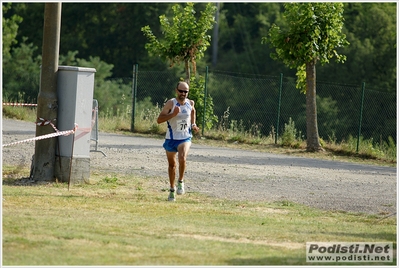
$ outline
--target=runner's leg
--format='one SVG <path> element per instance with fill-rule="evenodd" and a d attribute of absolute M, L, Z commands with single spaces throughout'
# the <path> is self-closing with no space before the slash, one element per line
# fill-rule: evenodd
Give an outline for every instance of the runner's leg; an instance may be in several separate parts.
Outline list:
<path fill-rule="evenodd" d="M 170 188 L 173 189 L 174 189 L 175 185 L 176 165 L 176 152 L 172 152 L 166 151 L 167 158 L 168 162 L 168 172 L 170 184 Z"/>
<path fill-rule="evenodd" d="M 178 145 L 177 149 L 178 151 L 179 170 L 179 180 L 182 181 L 184 180 L 184 174 L 186 167 L 186 161 L 189 150 L 191 145 L 191 141 L 187 142 L 184 142 Z"/>

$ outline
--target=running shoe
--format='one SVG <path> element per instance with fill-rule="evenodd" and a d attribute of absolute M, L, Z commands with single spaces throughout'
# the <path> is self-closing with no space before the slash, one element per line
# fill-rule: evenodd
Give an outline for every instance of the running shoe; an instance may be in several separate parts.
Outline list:
<path fill-rule="evenodd" d="M 177 194 L 180 195 L 184 194 L 185 193 L 184 186 L 184 182 L 178 181 L 177 190 Z"/>
<path fill-rule="evenodd" d="M 170 192 L 168 197 L 168 201 L 175 201 L 175 190 L 170 189 Z"/>

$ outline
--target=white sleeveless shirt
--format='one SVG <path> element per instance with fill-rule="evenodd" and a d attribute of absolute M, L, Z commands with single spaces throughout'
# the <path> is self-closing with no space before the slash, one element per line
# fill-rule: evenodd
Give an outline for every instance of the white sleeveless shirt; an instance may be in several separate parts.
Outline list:
<path fill-rule="evenodd" d="M 189 99 L 186 99 L 184 105 L 180 105 L 180 103 L 175 99 L 177 98 L 173 98 L 173 106 L 170 113 L 172 113 L 176 105 L 180 107 L 180 112 L 174 117 L 168 120 L 167 123 L 166 139 L 177 140 L 183 140 L 192 137 L 191 120 L 191 112 L 193 108 L 190 104 Z"/>

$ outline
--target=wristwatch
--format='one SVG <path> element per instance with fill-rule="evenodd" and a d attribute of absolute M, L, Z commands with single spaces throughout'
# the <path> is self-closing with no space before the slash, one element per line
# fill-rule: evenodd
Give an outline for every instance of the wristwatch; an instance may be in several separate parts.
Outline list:
<path fill-rule="evenodd" d="M 195 123 L 190 126 L 193 127 L 197 125 Z"/>

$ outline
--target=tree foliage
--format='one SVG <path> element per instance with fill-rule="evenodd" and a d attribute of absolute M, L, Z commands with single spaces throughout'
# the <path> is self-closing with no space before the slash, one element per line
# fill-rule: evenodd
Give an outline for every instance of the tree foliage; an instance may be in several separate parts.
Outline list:
<path fill-rule="evenodd" d="M 172 24 L 165 14 L 159 16 L 161 27 L 163 31 L 163 39 L 158 39 L 153 33 L 148 25 L 141 28 L 148 41 L 145 46 L 151 56 L 158 56 L 163 60 L 169 60 L 170 66 L 171 67 L 182 62 L 184 63 L 186 76 L 184 80 L 190 85 L 190 98 L 196 102 L 198 123 L 203 128 L 209 129 L 217 122 L 217 118 L 213 113 L 213 102 L 211 97 L 207 95 L 207 104 L 204 103 L 205 78 L 201 76 L 197 79 L 195 75 L 196 73 L 196 61 L 202 58 L 207 48 L 210 44 L 211 36 L 207 34 L 215 22 L 214 17 L 216 8 L 212 3 L 208 3 L 203 11 L 200 11 L 200 15 L 197 19 L 193 3 L 187 3 L 185 7 L 179 4 L 174 4 L 172 7 L 173 13 Z M 191 75 L 190 64 L 191 63 L 194 75 Z M 206 104 L 206 114 L 202 113 Z M 202 124 L 202 118 L 205 118 L 205 125 Z"/>
<path fill-rule="evenodd" d="M 14 48 L 11 52 L 10 57 L 3 57 L 3 98 L 9 101 L 21 102 L 36 103 L 40 85 L 40 74 L 41 56 L 34 56 L 35 52 L 38 48 L 33 45 L 22 42 L 19 47 Z"/>
<path fill-rule="evenodd" d="M 168 19 L 166 15 L 160 15 L 159 17 L 164 39 L 158 39 L 153 33 L 149 25 L 140 28 L 148 39 L 148 43 L 145 44 L 145 47 L 152 56 L 158 56 L 163 60 L 169 60 L 171 66 L 177 63 L 184 62 L 186 73 L 186 81 L 190 82 L 190 68 L 189 63 L 191 63 L 194 76 L 196 72 L 196 60 L 201 59 L 210 43 L 211 37 L 207 32 L 212 28 L 215 21 L 214 16 L 216 8 L 212 3 L 208 3 L 205 10 L 200 12 L 201 16 L 197 19 L 194 7 L 194 3 L 187 3 L 185 7 L 179 4 L 174 4 L 172 8 L 174 13 L 172 22 Z"/>
<path fill-rule="evenodd" d="M 351 45 L 345 48 L 340 50 L 347 55 L 347 60 L 344 66 L 335 64 L 330 70 L 326 69 L 319 73 L 326 79 L 337 79 L 332 77 L 332 73 L 339 71 L 339 75 L 345 83 L 352 83 L 354 77 L 359 82 L 366 82 L 366 84 L 385 91 L 396 91 L 396 80 L 397 64 L 396 60 L 397 50 L 397 3 L 347 3 L 345 6 L 345 25 L 344 30 Z"/>
<path fill-rule="evenodd" d="M 263 37 L 261 42 L 268 43 L 275 48 L 275 52 L 271 53 L 271 58 L 275 60 L 282 60 L 288 67 L 297 69 L 298 87 L 306 92 L 305 77 L 305 64 L 315 60 L 323 65 L 330 62 L 331 58 L 335 57 L 336 61 L 342 63 L 346 60 L 346 56 L 338 53 L 337 49 L 347 46 L 349 43 L 346 39 L 346 35 L 342 33 L 344 23 L 343 12 L 343 3 L 286 3 L 284 16 L 288 23 L 288 29 L 284 30 L 275 24 L 269 29 L 268 37 Z"/>
<path fill-rule="evenodd" d="M 297 69 L 297 87 L 306 92 L 306 113 L 307 147 L 307 151 L 318 151 L 322 149 L 319 139 L 317 120 L 316 87 L 316 63 L 319 62 L 323 65 L 329 62 L 331 58 L 335 57 L 337 62 L 344 62 L 346 58 L 344 55 L 338 54 L 336 49 L 343 47 L 349 44 L 342 32 L 344 18 L 343 17 L 343 3 L 286 3 L 284 15 L 288 26 L 286 30 L 282 30 L 277 25 L 273 24 L 269 31 L 269 38 L 263 37 L 262 41 L 271 45 L 276 50 L 270 55 L 273 59 L 283 61 L 288 67 Z"/>
<path fill-rule="evenodd" d="M 23 18 L 16 14 L 15 14 L 10 17 L 6 19 L 3 15 L 2 18 L 2 29 L 3 57 L 11 56 L 10 55 L 10 50 L 12 45 L 17 44 L 16 36 L 17 36 L 19 24 L 20 23 L 22 22 Z M 2 10 L 3 14 L 7 12 L 11 7 L 12 3 L 5 3 L 3 4 L 2 5 Z"/>
<path fill-rule="evenodd" d="M 60 53 L 65 55 L 70 51 L 79 51 L 79 57 L 87 59 L 91 56 L 98 56 L 105 62 L 114 65 L 112 77 L 131 77 L 133 64 L 138 63 L 141 70 L 160 70 L 166 68 L 166 63 L 158 57 L 150 57 L 144 47 L 148 40 L 141 30 L 141 25 L 149 25 L 155 36 L 163 34 L 157 18 L 162 14 L 171 15 L 173 3 L 131 3 L 127 2 L 111 3 L 80 3 L 64 2 L 62 8 Z M 318 67 L 318 81 L 335 81 L 341 83 L 359 85 L 363 82 L 380 90 L 396 91 L 396 35 L 397 3 L 387 2 L 353 3 L 344 3 L 344 13 L 345 23 L 343 30 L 352 46 L 337 48 L 337 53 L 346 55 L 347 59 L 344 65 L 332 61 L 328 64 Z M 259 41 L 262 36 L 266 36 L 272 24 L 278 25 L 284 30 L 287 26 L 283 17 L 284 3 L 266 2 L 249 3 L 227 2 L 220 4 L 217 64 L 211 68 L 223 71 L 249 73 L 259 75 L 275 75 L 294 76 L 295 72 L 280 61 L 273 61 L 270 57 L 271 50 Z M 14 2 L 6 12 L 3 11 L 3 19 L 9 19 L 15 15 L 22 17 L 23 21 L 19 25 L 16 41 L 20 43 L 24 37 L 28 37 L 28 42 L 39 48 L 33 55 L 35 57 L 41 54 L 43 23 L 44 3 L 28 2 Z M 207 49 L 202 59 L 197 60 L 197 67 L 203 68 L 210 64 L 214 49 Z M 205 8 L 205 3 L 195 3 L 196 7 Z M 19 43 L 14 43 L 11 48 L 17 47 Z"/>

